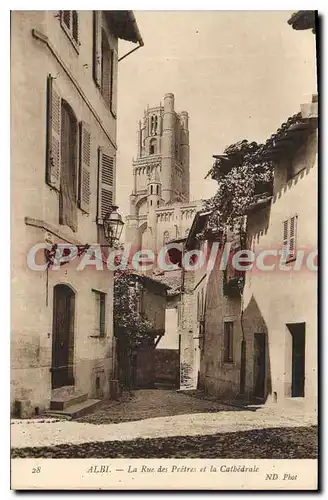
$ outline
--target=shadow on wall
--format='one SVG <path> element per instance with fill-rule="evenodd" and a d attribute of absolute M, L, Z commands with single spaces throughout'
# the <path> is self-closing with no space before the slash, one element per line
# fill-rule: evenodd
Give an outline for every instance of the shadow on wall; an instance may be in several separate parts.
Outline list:
<path fill-rule="evenodd" d="M 262 315 L 254 295 L 253 295 L 243 314 L 243 327 L 246 344 L 246 381 L 245 388 L 251 399 L 257 400 L 263 404 L 272 394 L 271 358 L 270 357 L 270 340 L 267 326 Z"/>
<path fill-rule="evenodd" d="M 251 244 L 254 239 L 256 243 L 259 243 L 260 237 L 266 234 L 268 230 L 270 223 L 271 208 L 271 204 L 267 205 L 257 211 L 250 213 L 248 217 L 247 228 L 248 248 L 251 249 Z"/>

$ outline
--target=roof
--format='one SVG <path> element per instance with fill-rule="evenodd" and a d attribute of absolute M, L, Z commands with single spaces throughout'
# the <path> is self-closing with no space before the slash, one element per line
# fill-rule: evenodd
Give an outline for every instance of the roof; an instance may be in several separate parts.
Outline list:
<path fill-rule="evenodd" d="M 288 24 L 291 25 L 293 29 L 297 30 L 301 30 L 312 29 L 313 33 L 315 33 L 315 21 L 316 11 L 306 10 L 304 11 L 298 11 L 293 14 L 288 21 Z"/>
<path fill-rule="evenodd" d="M 136 280 L 143 282 L 144 284 L 148 283 L 153 284 L 162 288 L 164 288 L 167 290 L 169 287 L 166 283 L 159 279 L 155 278 L 152 277 L 148 275 L 135 272 L 131 272 L 129 276 L 133 276 Z"/>
<path fill-rule="evenodd" d="M 104 11 L 107 18 L 108 23 L 113 34 L 119 38 L 125 40 L 142 45 L 144 44 L 141 35 L 134 15 L 132 11 L 122 10 L 111 10 L 109 11 Z"/>
<path fill-rule="evenodd" d="M 302 145 L 317 123 L 317 117 L 314 112 L 312 117 L 305 117 L 303 113 L 300 112 L 288 118 L 266 142 L 257 152 L 257 156 L 270 160 L 276 160 L 280 155 L 288 150 L 298 149 Z M 311 103 L 316 108 L 317 110 L 317 103 Z"/>
<path fill-rule="evenodd" d="M 171 272 L 163 273 L 159 274 L 156 276 L 156 280 L 159 280 L 168 287 L 167 294 L 170 298 L 170 296 L 175 296 L 179 294 L 181 290 L 182 279 L 181 272 L 181 270 L 178 274 L 176 270 Z"/>
<path fill-rule="evenodd" d="M 198 233 L 202 232 L 205 229 L 208 218 L 212 211 L 198 211 L 195 216 L 191 227 L 188 234 L 187 239 L 185 246 L 187 250 L 191 249 L 192 248 L 192 244 L 194 241 Z"/>

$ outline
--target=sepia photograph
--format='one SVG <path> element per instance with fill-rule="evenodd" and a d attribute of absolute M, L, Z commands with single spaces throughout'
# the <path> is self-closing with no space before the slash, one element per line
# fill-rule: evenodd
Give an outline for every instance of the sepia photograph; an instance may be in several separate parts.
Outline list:
<path fill-rule="evenodd" d="M 318 59 L 319 14 L 314 10 L 257 10 L 75 10 L 11 10 L 10 19 L 11 349 L 10 388 L 11 490 L 95 489 L 122 490 L 314 490 L 318 489 Z"/>

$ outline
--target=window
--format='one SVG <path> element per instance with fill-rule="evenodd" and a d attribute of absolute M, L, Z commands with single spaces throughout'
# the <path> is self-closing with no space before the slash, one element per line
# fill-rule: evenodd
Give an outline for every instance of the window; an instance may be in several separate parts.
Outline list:
<path fill-rule="evenodd" d="M 157 184 L 156 189 L 156 194 L 159 195 L 159 187 Z"/>
<path fill-rule="evenodd" d="M 105 31 L 102 29 L 101 64 L 101 92 L 104 99 L 108 105 L 110 104 L 111 92 L 111 52 L 108 41 L 108 38 Z"/>
<path fill-rule="evenodd" d="M 153 194 L 153 185 L 151 185 L 150 194 Z"/>
<path fill-rule="evenodd" d="M 60 136 L 61 160 L 60 193 L 59 198 L 59 223 L 70 227 L 73 231 L 77 231 L 77 136 L 78 130 L 76 118 L 72 109 L 66 101 L 62 100 L 61 103 L 61 138 Z"/>
<path fill-rule="evenodd" d="M 113 116 L 116 118 L 116 114 L 117 94 L 116 90 L 117 82 L 117 53 L 110 47 L 109 38 L 106 28 L 106 24 L 104 20 L 102 11 L 93 11 L 94 26 L 93 29 L 94 33 L 93 40 L 93 78 Z"/>
<path fill-rule="evenodd" d="M 226 321 L 228 322 L 224 322 L 224 362 L 227 363 L 232 363 L 233 361 L 233 322 L 231 321 Z"/>
<path fill-rule="evenodd" d="M 155 154 L 156 150 L 156 139 L 152 139 L 149 144 L 149 153 L 150 155 Z"/>
<path fill-rule="evenodd" d="M 163 235 L 163 244 L 165 245 L 169 240 L 170 236 L 168 231 L 165 231 Z"/>
<path fill-rule="evenodd" d="M 114 192 L 115 163 L 115 159 L 111 151 L 107 150 L 106 151 L 102 148 L 98 148 L 98 153 L 98 201 L 97 220 L 98 224 L 102 224 L 105 216 L 110 211 L 113 204 Z"/>
<path fill-rule="evenodd" d="M 101 337 L 105 337 L 106 335 L 106 295 L 104 292 L 96 291 L 98 290 L 93 290 L 95 294 L 96 302 L 96 328 L 95 335 Z"/>
<path fill-rule="evenodd" d="M 53 77 L 48 75 L 47 100 L 48 104 L 47 111 L 47 146 L 46 179 L 47 184 L 53 189 L 59 193 L 59 223 L 70 227 L 73 231 L 77 231 L 77 205 L 84 213 L 89 213 L 90 203 L 90 178 L 91 156 L 91 135 L 89 125 L 84 122 L 79 123 L 71 106 L 61 96 Z"/>
<path fill-rule="evenodd" d="M 283 252 L 282 256 L 284 261 L 287 263 L 296 259 L 296 239 L 297 219 L 297 215 L 296 215 L 288 219 L 283 222 Z"/>
<path fill-rule="evenodd" d="M 71 41 L 75 49 L 78 51 L 79 43 L 79 26 L 78 11 L 60 11 L 60 17 L 61 25 L 63 29 Z"/>
<path fill-rule="evenodd" d="M 152 115 L 150 119 L 150 135 L 155 135 L 157 134 L 158 124 L 158 119 L 157 115 Z"/>

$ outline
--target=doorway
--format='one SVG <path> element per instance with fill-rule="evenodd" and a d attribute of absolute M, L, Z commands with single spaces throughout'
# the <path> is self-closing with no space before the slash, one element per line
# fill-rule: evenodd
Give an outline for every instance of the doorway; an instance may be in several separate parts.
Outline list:
<path fill-rule="evenodd" d="M 291 362 L 291 397 L 304 397 L 305 375 L 305 323 L 295 323 L 293 324 L 288 324 L 289 329 L 292 337 Z"/>
<path fill-rule="evenodd" d="M 265 399 L 265 391 L 266 369 L 266 335 L 263 333 L 255 333 L 254 336 L 254 388 L 253 393 L 256 398 Z"/>
<path fill-rule="evenodd" d="M 75 305 L 75 293 L 68 285 L 59 284 L 54 287 L 53 310 L 53 329 L 52 352 L 52 389 L 70 385 L 74 385 L 73 369 L 74 353 L 74 327 Z"/>

